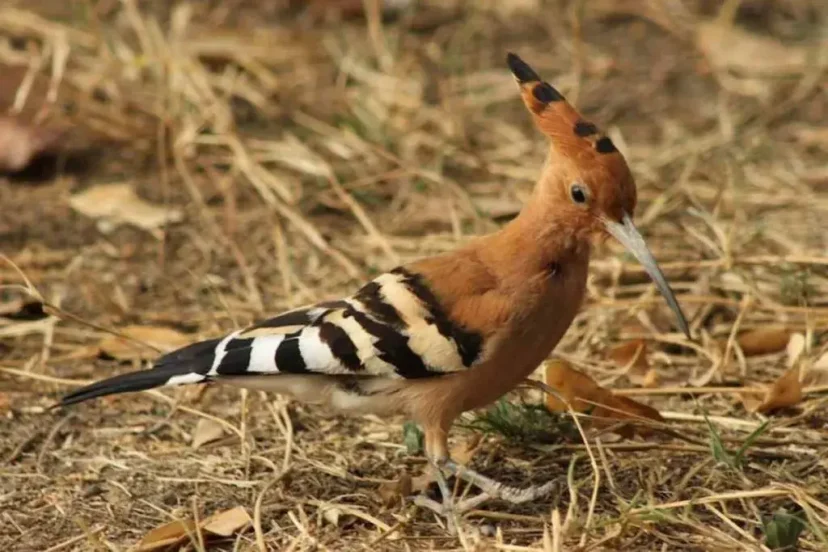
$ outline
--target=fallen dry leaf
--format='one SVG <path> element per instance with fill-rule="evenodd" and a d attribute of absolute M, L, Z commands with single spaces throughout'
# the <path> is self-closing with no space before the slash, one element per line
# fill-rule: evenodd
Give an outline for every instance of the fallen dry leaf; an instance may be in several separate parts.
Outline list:
<path fill-rule="evenodd" d="M 785 350 L 791 337 L 791 332 L 782 327 L 774 327 L 773 326 L 747 331 L 742 333 L 737 336 L 736 340 L 738 344 L 745 356 L 751 356 L 769 354 L 779 352 Z"/>
<path fill-rule="evenodd" d="M 245 508 L 241 506 L 217 513 L 203 521 L 201 525 L 206 532 L 223 537 L 229 537 L 241 530 L 252 521 Z"/>
<path fill-rule="evenodd" d="M 195 523 L 192 521 L 173 521 L 160 526 L 153 529 L 146 534 L 139 543 L 136 552 L 148 552 L 162 549 L 179 543 L 186 539 L 188 534 L 192 534 L 195 528 Z"/>
<path fill-rule="evenodd" d="M 97 220 L 99 230 L 106 234 L 123 224 L 131 224 L 159 236 L 157 232 L 160 227 L 167 223 L 180 222 L 183 218 L 183 214 L 180 209 L 160 206 L 152 204 L 140 198 L 129 183 L 118 183 L 92 187 L 70 197 L 69 202 L 71 207 L 84 215 Z"/>
<path fill-rule="evenodd" d="M 767 391 L 762 403 L 757 408 L 757 412 L 766 413 L 781 408 L 797 405 L 803 398 L 802 385 L 799 378 L 801 369 L 797 366 L 788 370 L 778 379 L 777 379 Z"/>
<path fill-rule="evenodd" d="M 157 527 L 146 534 L 139 543 L 134 552 L 149 552 L 164 549 L 171 546 L 183 544 L 196 530 L 196 523 L 192 520 L 177 520 Z M 252 521 L 245 508 L 240 506 L 217 513 L 201 521 L 200 528 L 206 538 L 212 536 L 229 537 L 241 530 Z"/>
<path fill-rule="evenodd" d="M 544 379 L 545 383 L 557 391 L 562 396 L 562 400 L 552 395 L 546 395 L 546 404 L 548 409 L 555 412 L 568 412 L 567 401 L 575 411 L 582 412 L 592 408 L 591 402 L 599 402 L 607 396 L 606 390 L 602 388 L 591 378 L 585 374 L 572 368 L 570 364 L 562 360 L 552 360 L 546 363 Z"/>
<path fill-rule="evenodd" d="M 127 339 L 113 335 L 108 336 L 102 339 L 98 346 L 101 353 L 118 360 L 128 360 L 153 358 L 158 356 L 158 351 L 166 352 L 185 345 L 191 341 L 190 337 L 173 329 L 159 326 L 148 326 L 132 325 L 119 330 L 120 334 L 132 339 Z"/>
<path fill-rule="evenodd" d="M 636 420 L 647 419 L 660 422 L 664 421 L 657 410 L 627 397 L 618 396 L 599 385 L 587 375 L 575 369 L 564 360 L 554 360 L 546 364 L 544 382 L 558 391 L 564 400 L 568 402 L 576 412 L 590 412 L 591 417 L 587 421 L 586 425 L 593 425 L 597 427 L 607 427 L 621 420 Z M 546 395 L 546 405 L 549 410 L 555 412 L 568 412 L 567 405 L 556 396 Z M 648 432 L 646 428 L 624 426 L 616 428 L 616 432 L 626 438 L 637 432 L 644 435 Z"/>
<path fill-rule="evenodd" d="M 747 412 L 751 413 L 755 413 L 763 402 L 766 392 L 758 391 L 744 391 L 739 393 L 738 394 L 738 398 Z"/>
<path fill-rule="evenodd" d="M 740 393 L 740 399 L 746 410 L 751 413 L 758 412 L 766 413 L 778 409 L 797 405 L 804 397 L 804 390 L 808 387 L 818 387 L 828 385 L 828 352 L 811 365 L 797 362 L 787 370 L 770 386 L 765 386 L 765 391 L 747 391 Z M 798 359 L 800 353 L 795 353 Z M 799 349 L 798 344 L 795 349 Z"/>
<path fill-rule="evenodd" d="M 197 423 L 192 435 L 192 441 L 191 446 L 193 449 L 197 449 L 210 442 L 220 439 L 224 434 L 224 429 L 222 425 L 213 420 L 205 418 L 200 418 Z"/>
<path fill-rule="evenodd" d="M 32 160 L 41 155 L 54 150 L 65 134 L 65 130 L 28 123 L 19 118 L 10 116 L 0 116 L 0 172 L 18 172 L 26 168 Z"/>
<path fill-rule="evenodd" d="M 632 384 L 647 387 L 654 387 L 658 386 L 659 380 L 658 372 L 650 366 L 648 359 L 647 345 L 645 340 L 641 339 L 636 339 L 619 345 L 610 349 L 606 355 L 621 368 L 625 370 L 625 374 Z"/>

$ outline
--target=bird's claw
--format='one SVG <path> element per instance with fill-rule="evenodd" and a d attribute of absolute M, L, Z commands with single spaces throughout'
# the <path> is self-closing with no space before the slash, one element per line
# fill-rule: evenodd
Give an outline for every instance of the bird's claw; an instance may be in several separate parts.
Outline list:
<path fill-rule="evenodd" d="M 450 459 L 439 464 L 432 462 L 435 472 L 435 479 L 442 495 L 442 503 L 431 499 L 422 493 L 415 496 L 413 501 L 415 505 L 431 510 L 446 520 L 448 530 L 452 534 L 457 534 L 456 525 L 459 521 L 459 516 L 468 511 L 493 498 L 497 498 L 513 504 L 519 504 L 537 499 L 552 493 L 557 487 L 557 481 L 551 481 L 544 484 L 523 488 L 508 486 L 468 468 L 458 464 Z M 453 492 L 449 488 L 444 472 L 454 476 L 480 489 L 482 493 L 455 503 Z"/>
<path fill-rule="evenodd" d="M 513 504 L 519 504 L 538 499 L 551 493 L 557 488 L 557 481 L 553 480 L 541 485 L 537 485 L 524 488 L 519 488 L 506 485 L 448 459 L 441 468 L 480 489 L 484 493 L 463 502 L 468 502 L 476 500 L 483 496 L 490 498 L 497 498 Z M 482 503 L 486 499 L 480 499 L 474 505 Z"/>

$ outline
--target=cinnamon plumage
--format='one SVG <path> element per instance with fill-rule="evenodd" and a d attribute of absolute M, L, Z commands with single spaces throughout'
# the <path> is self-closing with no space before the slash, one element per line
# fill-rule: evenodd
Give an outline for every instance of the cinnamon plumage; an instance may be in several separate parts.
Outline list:
<path fill-rule="evenodd" d="M 613 235 L 643 264 L 677 317 L 679 329 L 689 336 L 688 326 L 673 293 L 632 222 L 637 200 L 635 181 L 622 155 L 596 125 L 583 118 L 552 85 L 543 81 L 520 57 L 509 53 L 507 60 L 529 113 L 550 144 L 547 161 L 532 194 L 519 215 L 495 233 L 474 239 L 460 249 L 398 267 L 365 284 L 353 296 L 293 310 L 222 337 L 196 343 L 162 356 L 151 369 L 120 375 L 83 387 L 65 396 L 59 405 L 66 406 L 100 396 L 172 385 L 204 383 L 224 384 L 288 395 L 304 402 L 323 404 L 341 413 L 404 414 L 424 428 L 426 454 L 436 467 L 445 496 L 446 490 L 441 471 L 450 472 L 479 486 L 487 494 L 515 501 L 534 499 L 550 489 L 549 484 L 520 491 L 500 484 L 451 462 L 446 438 L 453 421 L 464 411 L 486 406 L 516 387 L 551 353 L 572 322 L 584 296 L 592 243 Z"/>

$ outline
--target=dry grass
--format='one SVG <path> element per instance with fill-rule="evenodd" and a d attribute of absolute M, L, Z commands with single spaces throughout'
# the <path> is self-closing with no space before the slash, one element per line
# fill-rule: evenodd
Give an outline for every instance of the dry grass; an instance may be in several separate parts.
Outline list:
<path fill-rule="evenodd" d="M 70 151 L 0 184 L 0 248 L 10 261 L 0 264 L 0 307 L 19 316 L 0 319 L 0 537 L 4 550 L 125 550 L 150 529 L 171 519 L 205 515 L 242 504 L 256 517 L 256 528 L 214 545 L 217 550 L 471 549 L 484 550 L 764 550 L 763 521 L 783 507 L 805 519 L 800 548 L 814 551 L 828 547 L 828 423 L 824 396 L 812 392 L 799 406 L 768 416 L 749 414 L 729 387 L 772 381 L 786 369 L 785 353 L 744 357 L 732 339 L 739 331 L 779 324 L 808 338 L 803 363 L 826 354 L 828 318 L 828 207 L 825 3 L 819 0 L 727 2 L 719 15 L 714 1 L 596 1 L 494 2 L 418 2 L 418 9 L 383 21 L 375 12 L 339 23 L 311 17 L 283 1 L 166 2 L 7 0 L 0 9 L 0 62 L 25 65 L 36 82 L 24 110 L 47 105 L 46 117 L 73 125 Z M 513 508 L 494 502 L 466 516 L 460 537 L 450 537 L 431 514 L 407 505 L 380 506 L 377 486 L 423 467 L 423 458 L 406 452 L 399 420 L 340 418 L 271 397 L 225 389 L 185 389 L 111 398 L 61 412 L 44 409 L 72 385 L 130 368 L 98 357 L 96 345 L 108 332 L 131 324 L 171 326 L 195 338 L 214 336 L 266 314 L 349 291 L 363 278 L 410 259 L 453 248 L 469 236 L 491 230 L 515 214 L 541 167 L 545 142 L 531 127 L 503 61 L 509 50 L 518 52 L 612 135 L 638 177 L 641 227 L 692 317 L 698 344 L 684 343 L 641 270 L 612 243 L 598 253 L 585 307 L 557 351 L 600 381 L 628 387 L 604 349 L 630 338 L 646 338 L 664 387 L 624 391 L 661 410 L 671 430 L 623 441 L 590 433 L 597 474 L 576 431 L 561 431 L 553 444 L 519 443 L 488 433 L 473 464 L 485 473 L 520 484 L 560 478 L 562 492 L 548 500 Z M 144 199 L 184 210 L 184 221 L 155 234 L 127 226 L 105 233 L 68 206 L 68 195 L 98 184 L 131 181 Z M 224 437 L 194 451 L 188 443 L 203 416 L 225 425 Z M 51 306 L 52 317 L 19 306 L 25 277 Z M 736 461 L 735 452 L 765 419 L 770 423 Z M 734 20 L 741 30 L 774 42 L 751 45 L 730 26 Z M 591 518 L 587 516 L 596 478 L 601 481 Z M 715 344 L 729 341 L 727 357 Z M 684 385 L 714 387 L 687 392 Z"/>

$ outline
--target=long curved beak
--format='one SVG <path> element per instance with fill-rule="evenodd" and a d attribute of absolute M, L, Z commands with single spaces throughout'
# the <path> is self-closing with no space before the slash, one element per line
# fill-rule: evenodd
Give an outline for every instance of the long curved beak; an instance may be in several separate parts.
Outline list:
<path fill-rule="evenodd" d="M 656 285 L 662 295 L 677 318 L 679 327 L 688 339 L 692 339 L 690 333 L 689 326 L 672 290 L 653 256 L 628 214 L 625 213 L 620 223 L 607 219 L 602 219 L 608 232 L 630 251 L 643 266 Z"/>

